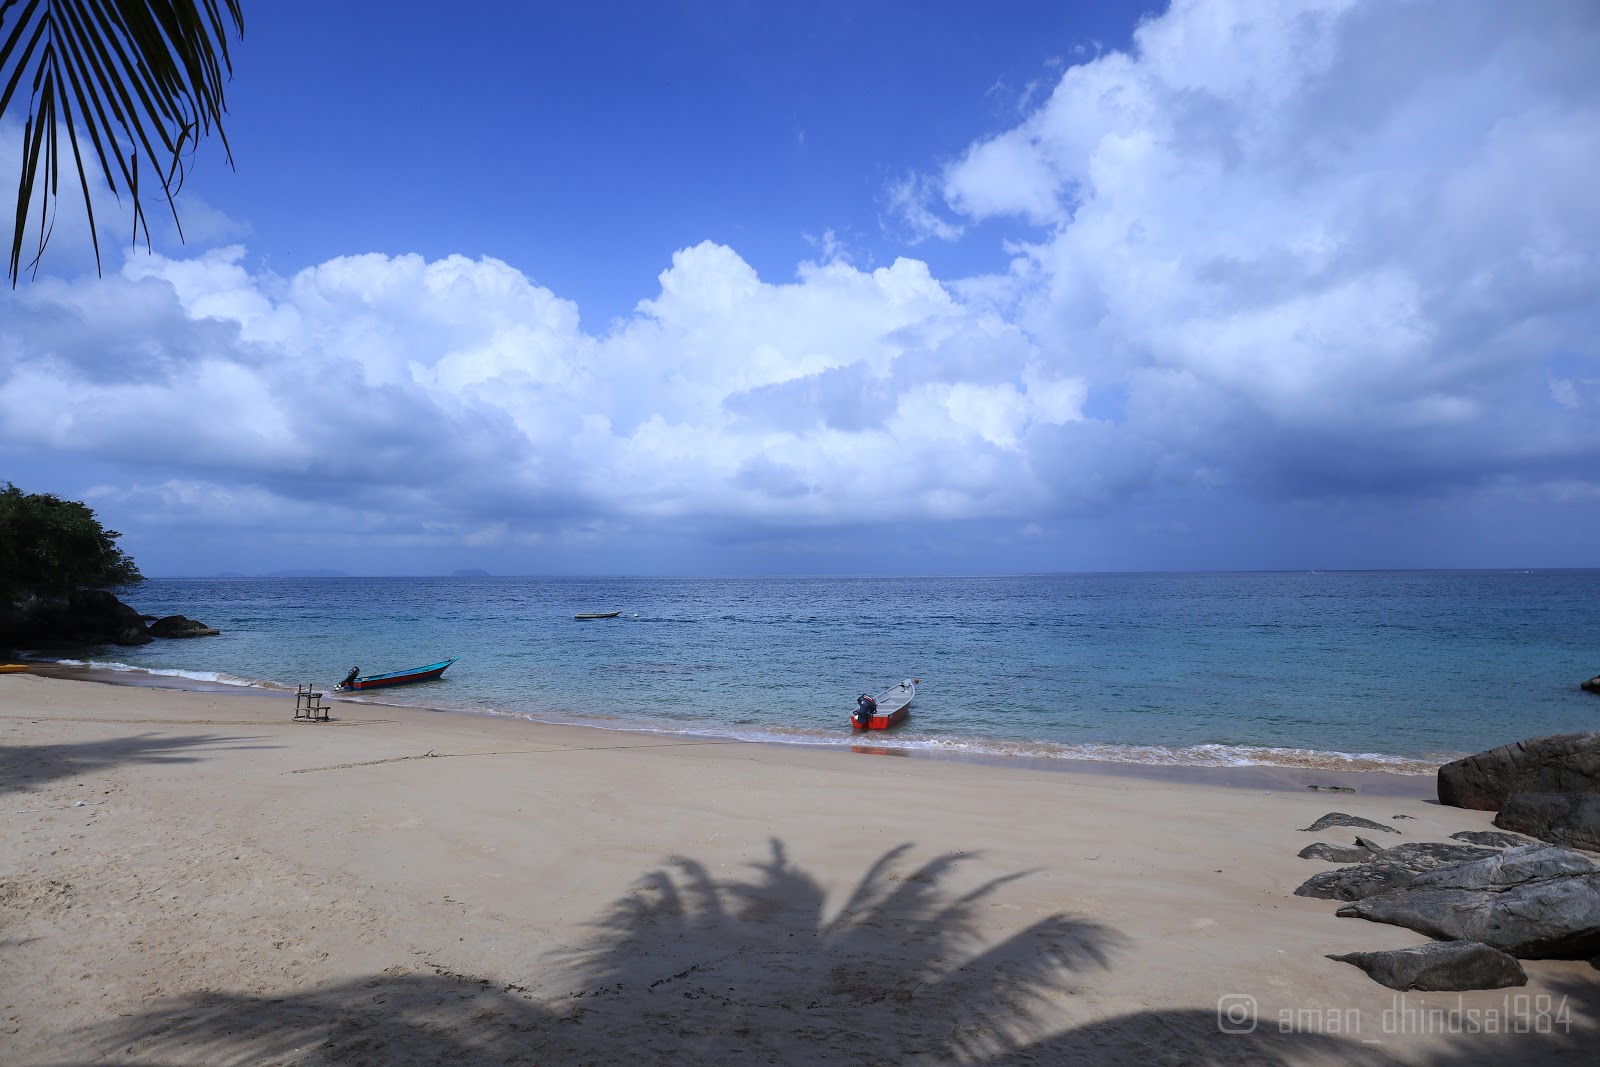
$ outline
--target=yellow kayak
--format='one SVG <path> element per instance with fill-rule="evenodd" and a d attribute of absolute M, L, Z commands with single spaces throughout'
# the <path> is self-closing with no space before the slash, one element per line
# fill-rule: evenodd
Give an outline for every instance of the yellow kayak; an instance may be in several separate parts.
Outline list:
<path fill-rule="evenodd" d="M 0 673 L 13 673 L 25 671 L 29 668 L 24 664 L 0 664 Z"/>

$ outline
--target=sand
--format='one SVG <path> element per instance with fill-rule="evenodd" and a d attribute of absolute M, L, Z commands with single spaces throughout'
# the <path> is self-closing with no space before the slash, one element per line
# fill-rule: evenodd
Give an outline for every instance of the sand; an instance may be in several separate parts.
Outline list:
<path fill-rule="evenodd" d="M 0 680 L 0 1064 L 155 1064 L 1504 1063 L 1594 1063 L 1600 973 L 1581 961 L 1531 961 L 1521 990 L 1399 995 L 1324 954 L 1422 944 L 1421 934 L 1334 915 L 1334 902 L 1294 897 L 1293 888 L 1330 864 L 1296 858 L 1313 839 L 1349 844 L 1353 831 L 1300 832 L 1333 809 L 1395 826 L 1386 844 L 1490 827 L 1490 814 L 1439 807 L 1427 781 L 1316 772 L 1156 777 L 1103 768 L 1097 773 L 634 734 L 419 710 L 338 704 L 329 723 L 293 722 L 291 698 L 257 693 L 198 693 L 14 674 Z M 1338 779 L 1356 794 L 1305 789 Z"/>

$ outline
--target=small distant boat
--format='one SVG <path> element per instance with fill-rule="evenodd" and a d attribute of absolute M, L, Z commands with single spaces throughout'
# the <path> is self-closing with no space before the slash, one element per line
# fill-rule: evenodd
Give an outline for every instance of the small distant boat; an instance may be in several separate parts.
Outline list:
<path fill-rule="evenodd" d="M 351 675 L 334 688 L 341 691 L 362 690 L 409 684 L 437 679 L 458 657 L 451 658 L 422 667 L 373 675 L 362 676 L 358 674 L 359 668 L 353 669 Z"/>
<path fill-rule="evenodd" d="M 857 707 L 850 717 L 853 730 L 885 730 L 903 721 L 908 716 L 910 705 L 921 679 L 909 679 L 901 682 L 875 697 L 862 693 L 857 700 Z"/>
<path fill-rule="evenodd" d="M 589 620 L 614 618 L 621 615 L 621 611 L 613 611 L 609 612 L 578 613 L 573 616 L 575 620 Z"/>
<path fill-rule="evenodd" d="M 24 664 L 5 663 L 7 664 L 0 664 L 0 673 L 11 673 L 22 672 L 28 670 L 28 666 Z"/>

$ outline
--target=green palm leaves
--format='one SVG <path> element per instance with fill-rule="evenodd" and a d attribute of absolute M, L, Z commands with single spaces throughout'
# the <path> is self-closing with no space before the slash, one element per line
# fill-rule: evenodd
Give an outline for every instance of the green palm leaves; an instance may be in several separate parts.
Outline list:
<path fill-rule="evenodd" d="M 86 138 L 105 181 L 120 200 L 125 189 L 133 203 L 133 238 L 149 237 L 141 189 L 141 156 L 178 222 L 172 200 L 182 185 L 185 159 L 214 127 L 226 151 L 224 81 L 232 72 L 224 13 L 238 35 L 244 30 L 239 0 L 0 0 L 0 116 L 7 113 L 14 99 L 28 102 L 8 273 L 14 287 L 19 277 L 30 209 L 36 193 L 41 192 L 36 249 L 26 269 L 36 270 L 53 228 L 61 175 L 59 135 L 64 130 L 87 213 L 98 267 L 100 255 L 82 137 Z"/>

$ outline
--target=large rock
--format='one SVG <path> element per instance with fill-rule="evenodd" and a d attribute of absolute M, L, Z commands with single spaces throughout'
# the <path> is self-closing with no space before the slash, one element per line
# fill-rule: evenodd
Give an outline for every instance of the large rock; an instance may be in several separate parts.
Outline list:
<path fill-rule="evenodd" d="M 1381 851 L 1368 862 L 1315 874 L 1293 892 L 1298 896 L 1352 901 L 1409 884 L 1420 874 L 1444 866 L 1497 854 L 1495 849 L 1475 845 L 1420 842 L 1400 845 Z"/>
<path fill-rule="evenodd" d="M 1528 845 L 1480 859 L 1416 875 L 1408 885 L 1349 903 L 1337 911 L 1338 916 L 1358 917 L 1405 927 L 1442 940 L 1478 941 L 1520 958 L 1588 958 L 1600 951 L 1600 872 L 1591 861 L 1571 850 L 1545 845 Z"/>
<path fill-rule="evenodd" d="M 1509 798 L 1495 819 L 1495 826 L 1531 835 L 1544 841 L 1600 853 L 1600 794 L 1519 793 Z"/>
<path fill-rule="evenodd" d="M 1444 804 L 1480 810 L 1499 810 L 1514 793 L 1600 793 L 1600 730 L 1529 739 L 1509 744 L 1446 764 L 1438 770 L 1438 799 Z"/>
<path fill-rule="evenodd" d="M 1600 675 L 1598 675 L 1580 684 L 1580 688 L 1591 693 L 1600 694 Z"/>
<path fill-rule="evenodd" d="M 158 619 L 150 624 L 149 633 L 155 637 L 170 638 L 182 638 L 217 635 L 220 631 L 196 620 L 193 620 L 181 615 L 173 615 Z"/>
<path fill-rule="evenodd" d="M 0 606 L 0 647 L 14 649 L 53 649 L 105 644 L 135 645 L 148 643 L 151 639 L 139 614 L 110 593 L 102 590 L 81 590 L 68 595 L 44 595 L 22 594 Z"/>
<path fill-rule="evenodd" d="M 1451 991 L 1500 988 L 1526 985 L 1528 975 L 1513 956 L 1482 943 L 1466 941 L 1433 942 L 1433 943 L 1397 950 L 1329 955 L 1329 959 L 1350 963 L 1362 969 L 1377 982 L 1396 990 Z"/>
<path fill-rule="evenodd" d="M 149 643 L 151 639 L 138 612 L 105 590 L 81 590 L 68 595 L 66 615 L 60 617 L 61 633 L 69 639 L 83 644 L 112 643 L 127 646 Z"/>

